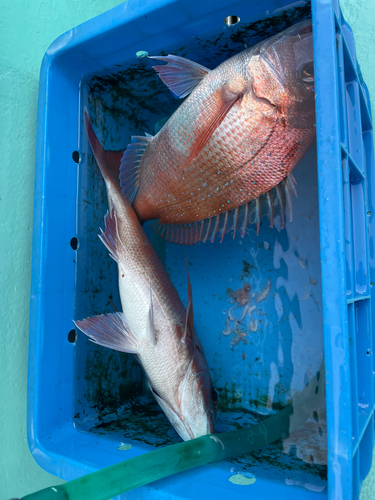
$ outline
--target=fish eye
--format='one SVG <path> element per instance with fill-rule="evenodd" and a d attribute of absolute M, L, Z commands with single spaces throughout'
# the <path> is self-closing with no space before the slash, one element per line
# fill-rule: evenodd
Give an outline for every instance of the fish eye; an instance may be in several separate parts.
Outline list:
<path fill-rule="evenodd" d="M 301 70 L 300 77 L 301 81 L 308 87 L 312 85 L 314 82 L 314 68 L 313 63 L 310 62 L 305 65 Z"/>

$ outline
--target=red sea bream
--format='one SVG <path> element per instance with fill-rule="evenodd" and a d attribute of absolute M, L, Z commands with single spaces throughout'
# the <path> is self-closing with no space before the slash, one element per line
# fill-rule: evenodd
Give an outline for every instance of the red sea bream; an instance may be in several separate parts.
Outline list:
<path fill-rule="evenodd" d="M 262 213 L 267 214 L 272 226 L 275 206 L 284 226 L 285 204 L 291 206 L 291 192 L 295 190 L 294 179 L 290 174 L 315 139 L 315 120 L 312 24 L 307 19 L 276 35 L 249 48 L 225 61 L 215 69 L 210 70 L 194 62 L 172 55 L 152 58 L 168 63 L 154 67 L 161 78 L 177 98 L 188 97 L 155 136 L 133 137 L 121 160 L 120 179 L 123 194 L 133 203 L 134 210 L 141 221 L 159 219 L 158 233 L 169 241 L 185 244 L 193 244 L 201 240 L 214 240 L 218 232 L 222 237 L 230 230 L 239 231 L 243 235 L 249 222 L 256 222 L 258 231 Z"/>

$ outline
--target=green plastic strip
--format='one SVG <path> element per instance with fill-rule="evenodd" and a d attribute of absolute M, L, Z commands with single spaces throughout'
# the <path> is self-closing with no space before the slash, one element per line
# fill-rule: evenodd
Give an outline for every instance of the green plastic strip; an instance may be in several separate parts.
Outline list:
<path fill-rule="evenodd" d="M 324 393 L 324 387 L 319 373 L 312 379 L 294 401 L 276 414 L 265 419 L 261 422 L 244 429 L 217 434 L 209 435 L 156 450 L 127 460 L 58 486 L 50 487 L 26 496 L 21 500 L 106 500 L 130 490 L 185 470 L 209 463 L 233 457 L 237 457 L 266 446 L 285 437 L 291 432 L 301 427 L 317 406 Z"/>

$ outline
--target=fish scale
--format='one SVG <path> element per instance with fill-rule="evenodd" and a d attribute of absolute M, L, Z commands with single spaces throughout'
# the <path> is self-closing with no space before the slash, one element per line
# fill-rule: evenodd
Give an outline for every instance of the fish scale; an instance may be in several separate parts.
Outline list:
<path fill-rule="evenodd" d="M 138 160 L 126 149 L 121 164 L 122 180 L 121 184 L 123 195 L 129 195 L 139 219 L 144 221 L 158 218 L 161 224 L 183 225 L 184 233 L 193 232 L 189 241 L 197 241 L 195 228 L 189 229 L 192 224 L 245 205 L 268 192 L 285 180 L 313 142 L 315 135 L 315 113 L 314 106 L 312 28 L 309 20 L 298 23 L 285 31 L 232 57 L 213 70 L 209 70 L 193 62 L 173 55 L 156 57 L 168 64 L 155 66 L 161 78 L 176 96 L 187 98 L 154 137 L 150 137 L 142 155 Z M 170 237 L 172 231 L 163 231 L 163 237 Z"/>

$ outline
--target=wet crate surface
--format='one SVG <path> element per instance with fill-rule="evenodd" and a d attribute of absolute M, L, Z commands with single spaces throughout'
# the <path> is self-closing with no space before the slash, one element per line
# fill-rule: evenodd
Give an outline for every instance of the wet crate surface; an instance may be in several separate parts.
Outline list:
<path fill-rule="evenodd" d="M 274 228 L 269 228 L 267 219 L 263 217 L 258 237 L 252 224 L 244 237 L 227 235 L 223 241 L 184 247 L 163 242 L 145 223 L 145 231 L 166 267 L 184 303 L 187 291 L 184 251 L 187 257 L 193 290 L 195 327 L 204 349 L 219 402 L 215 428 L 217 432 L 242 428 L 282 409 L 321 367 L 323 356 L 323 310 L 319 221 L 319 198 L 316 144 L 293 171 L 297 181 L 298 198 L 293 197 L 293 220 L 282 229 L 277 215 Z M 71 172 L 65 181 L 70 200 L 70 222 L 66 223 L 66 242 L 73 236 L 78 237 L 78 248 L 70 272 L 74 275 L 73 289 L 64 297 L 63 306 L 75 319 L 120 309 L 116 266 L 97 237 L 107 208 L 105 187 L 87 141 L 83 126 L 83 107 L 87 106 L 97 135 L 106 149 L 123 149 L 134 135 L 156 131 L 180 104 L 161 83 L 147 58 L 137 59 L 133 48 L 126 56 L 117 54 L 109 67 L 80 75 L 80 94 L 75 108 L 68 112 L 79 119 L 78 141 L 69 139 L 69 148 L 79 150 L 78 178 Z M 35 417 L 34 423 L 49 422 L 43 440 L 48 443 L 46 452 L 34 452 L 47 469 L 67 479 L 163 445 L 179 442 L 179 438 L 148 391 L 140 367 L 133 357 L 93 345 L 80 332 L 74 345 L 64 345 L 61 362 L 54 368 L 58 376 L 69 374 L 64 380 L 65 387 L 55 403 L 61 405 L 59 416 Z M 251 471 L 257 480 L 248 492 L 232 491 L 237 495 L 264 497 L 264 488 L 302 498 L 326 497 L 326 421 L 324 405 L 317 409 L 299 434 L 246 457 L 188 472 L 171 481 L 165 480 L 127 494 L 131 498 L 149 498 L 150 494 L 190 498 L 187 484 L 192 478 L 204 497 L 216 488 L 228 495 L 235 487 L 227 480 L 233 473 Z M 284 10 L 259 15 L 256 22 L 253 14 L 242 15 L 240 24 L 229 29 L 220 23 L 213 29 L 196 28 L 195 35 L 168 42 L 155 35 L 155 40 L 140 42 L 136 50 L 147 50 L 152 55 L 172 53 L 192 59 L 211 68 L 247 47 L 311 15 L 309 3 Z M 342 139 L 347 241 L 348 263 L 347 278 L 350 325 L 367 322 L 368 337 L 370 330 L 369 303 L 353 300 L 369 296 L 369 279 L 360 266 L 367 261 L 350 242 L 364 234 L 363 216 L 352 222 L 350 210 L 351 198 L 364 199 L 364 183 L 358 185 L 355 167 L 362 153 L 352 154 L 358 146 L 346 142 Z M 353 406 L 353 419 L 359 418 L 359 429 L 369 428 L 368 420 L 373 410 L 366 391 L 360 397 L 360 414 Z M 358 109 L 359 92 L 347 83 L 347 110 Z M 237 307 L 232 295 L 245 287 L 250 288 L 247 304 Z M 64 467 L 54 464 L 60 455 L 69 463 Z M 355 268 L 356 284 L 353 291 L 351 266 Z M 67 318 L 63 324 L 68 332 L 72 327 Z M 75 437 L 63 446 L 64 436 Z M 352 182 L 345 178 L 346 171 L 351 173 Z M 352 237 L 352 225 L 358 228 Z M 44 292 L 50 286 L 46 278 Z"/>

